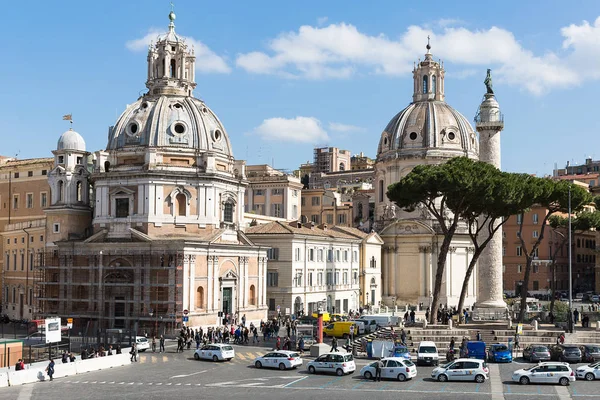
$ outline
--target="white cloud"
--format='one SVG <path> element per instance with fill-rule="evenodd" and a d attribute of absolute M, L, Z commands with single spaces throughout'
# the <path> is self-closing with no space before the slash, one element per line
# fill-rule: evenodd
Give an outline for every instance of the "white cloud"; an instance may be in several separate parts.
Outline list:
<path fill-rule="evenodd" d="M 352 125 L 340 123 L 332 122 L 331 121 L 328 125 L 329 130 L 337 132 L 347 133 L 360 132 L 364 131 L 364 128 Z"/>
<path fill-rule="evenodd" d="M 390 75 L 408 75 L 412 70 L 413 62 L 423 57 L 427 35 L 431 36 L 432 52 L 435 56 L 453 64 L 461 73 L 463 77 L 477 73 L 485 77 L 485 68 L 493 68 L 495 82 L 517 86 L 538 95 L 554 88 L 569 87 L 579 84 L 585 77 L 600 79 L 600 69 L 594 68 L 580 69 L 579 64 L 596 65 L 596 61 L 600 61 L 600 17 L 592 24 L 585 21 L 578 25 L 574 24 L 560 29 L 564 38 L 561 51 L 538 54 L 523 47 L 511 32 L 495 26 L 482 30 L 472 30 L 455 25 L 463 22 L 459 20 L 443 19 L 436 22 L 436 29 L 422 26 L 409 26 L 398 38 L 392 39 L 383 34 L 371 35 L 360 32 L 354 25 L 343 23 L 315 27 L 304 25 L 296 31 L 282 33 L 268 42 L 266 51 L 256 51 L 237 55 L 236 65 L 251 73 L 279 75 L 288 78 L 305 79 L 348 78 L 357 73 L 372 73 Z"/>
<path fill-rule="evenodd" d="M 210 48 L 200 41 L 193 38 L 181 36 L 189 46 L 193 48 L 196 58 L 196 62 L 195 66 L 197 71 L 201 73 L 230 73 L 231 69 L 223 57 L 220 56 L 213 52 Z M 152 29 L 144 37 L 132 40 L 126 42 L 126 48 L 135 52 L 147 50 L 151 42 L 156 42 L 156 40 L 160 34 L 165 33 L 156 29 Z"/>
<path fill-rule="evenodd" d="M 281 118 L 273 118 L 265 119 L 258 127 L 254 128 L 253 133 L 265 140 L 271 140 L 297 142 L 315 144 L 321 144 L 327 142 L 329 138 L 326 131 L 322 127 L 321 122 L 317 119 L 313 117 L 307 117 L 299 116 L 291 119 Z"/>

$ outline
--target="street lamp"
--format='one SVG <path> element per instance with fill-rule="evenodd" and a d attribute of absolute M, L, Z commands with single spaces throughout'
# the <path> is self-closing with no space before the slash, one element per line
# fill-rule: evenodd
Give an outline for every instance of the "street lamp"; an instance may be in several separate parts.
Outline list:
<path fill-rule="evenodd" d="M 573 333 L 573 328 L 572 292 L 573 288 L 572 287 L 572 227 L 571 204 L 571 185 L 569 185 L 568 196 L 568 244 L 569 242 L 568 251 L 568 264 L 569 286 L 569 291 L 568 322 L 568 329 L 570 333 Z"/>

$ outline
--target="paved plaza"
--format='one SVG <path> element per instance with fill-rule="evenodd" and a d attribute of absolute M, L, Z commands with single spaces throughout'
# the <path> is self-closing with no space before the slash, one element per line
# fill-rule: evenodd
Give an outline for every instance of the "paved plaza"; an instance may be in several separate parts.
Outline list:
<path fill-rule="evenodd" d="M 364 399 L 376 393 L 378 399 L 392 399 L 535 399 L 600 398 L 600 382 L 577 381 L 568 387 L 553 385 L 534 385 L 524 386 L 510 382 L 513 370 L 533 364 L 523 362 L 519 359 L 511 364 L 490 364 L 490 380 L 481 384 L 466 382 L 440 383 L 429 378 L 432 367 L 419 367 L 417 378 L 406 382 L 388 381 L 374 382 L 363 379 L 358 372 L 369 360 L 357 359 L 357 372 L 349 376 L 310 375 L 305 368 L 285 371 L 253 368 L 253 359 L 266 352 L 264 347 L 236 346 L 236 358 L 229 362 L 197 361 L 193 359 L 193 350 L 187 350 L 183 353 L 176 353 L 167 348 L 167 353 L 149 353 L 140 355 L 139 362 L 128 366 L 95 372 L 22 386 L 0 389 L 0 398 L 7 400 L 18 400 L 60 398 L 84 398 L 88 400 L 113 398 L 141 399 L 145 400 L 175 398 L 231 398 L 235 396 L 279 400 L 283 397 L 297 399 L 322 399 L 326 391 L 326 399 Z"/>

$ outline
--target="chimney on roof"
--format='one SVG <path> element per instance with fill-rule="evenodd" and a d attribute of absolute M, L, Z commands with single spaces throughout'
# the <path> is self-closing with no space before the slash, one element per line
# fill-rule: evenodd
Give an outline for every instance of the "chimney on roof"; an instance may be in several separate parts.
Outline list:
<path fill-rule="evenodd" d="M 313 230 L 314 230 L 315 224 L 312 220 L 309 225 L 310 225 L 310 229 Z"/>

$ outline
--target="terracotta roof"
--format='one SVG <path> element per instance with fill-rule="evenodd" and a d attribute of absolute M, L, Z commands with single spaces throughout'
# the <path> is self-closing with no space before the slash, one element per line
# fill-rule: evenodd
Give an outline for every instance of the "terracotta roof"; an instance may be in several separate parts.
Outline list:
<path fill-rule="evenodd" d="M 246 230 L 246 235 L 271 234 L 280 234 L 301 235 L 333 238 L 356 239 L 361 239 L 367 236 L 362 236 L 363 232 L 351 228 L 337 229 L 341 227 L 329 227 L 325 229 L 315 225 L 312 229 L 303 224 L 300 228 L 297 222 L 287 223 L 277 221 L 266 224 L 258 225 L 250 227 Z M 350 229 L 347 231 L 344 229 Z"/>
<path fill-rule="evenodd" d="M 9 160 L 1 164 L 0 163 L 0 168 L 9 168 L 13 167 L 26 165 L 43 164 L 53 164 L 54 160 L 53 158 L 33 158 L 31 159 L 13 160 Z"/>

